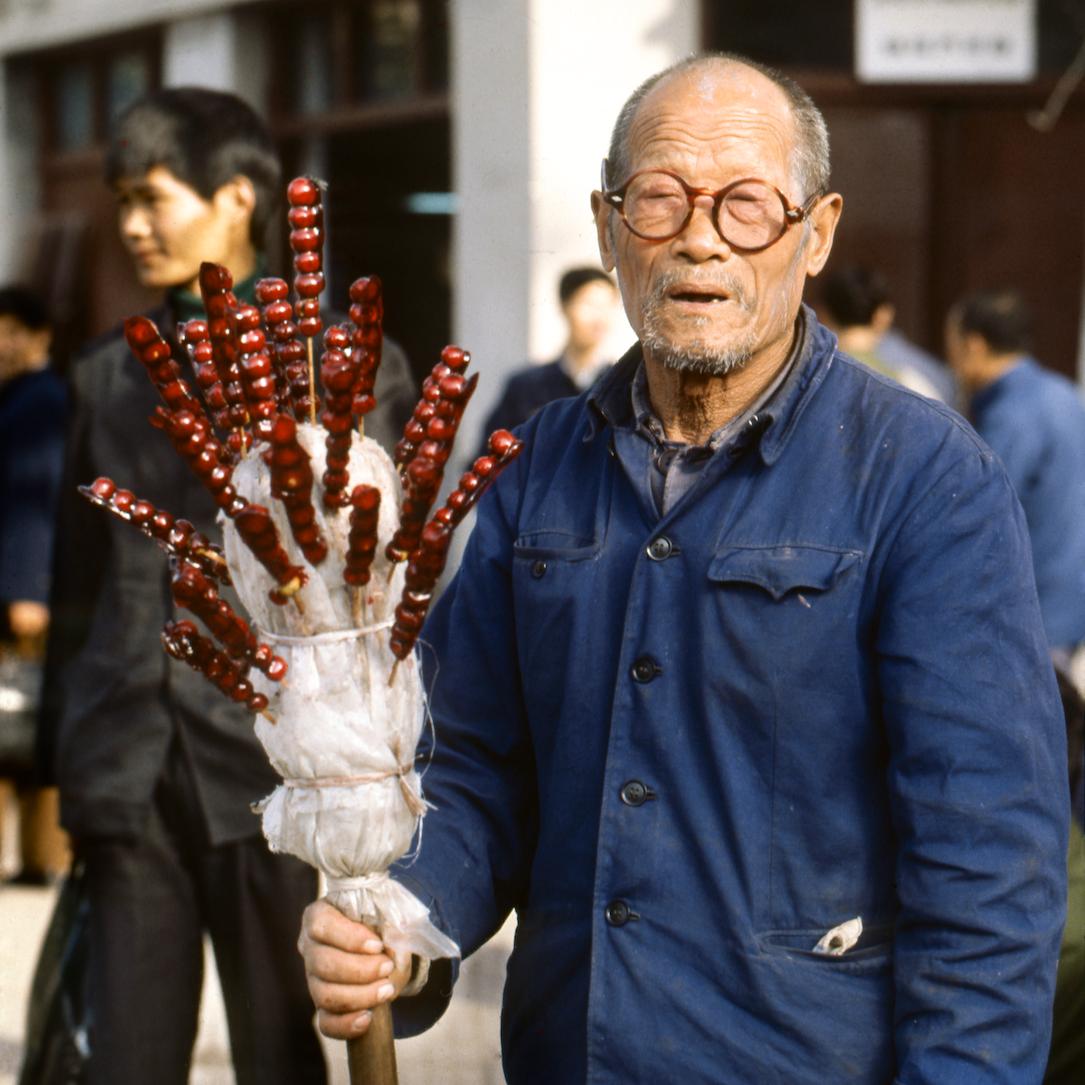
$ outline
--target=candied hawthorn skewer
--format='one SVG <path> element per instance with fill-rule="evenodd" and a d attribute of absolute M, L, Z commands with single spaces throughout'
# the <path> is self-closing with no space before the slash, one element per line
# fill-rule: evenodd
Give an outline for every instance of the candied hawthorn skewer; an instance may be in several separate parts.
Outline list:
<path fill-rule="evenodd" d="M 349 351 L 352 335 L 342 326 L 331 326 L 325 333 L 325 350 L 322 356 L 321 377 L 324 390 L 324 407 L 319 417 L 326 431 L 326 469 L 322 479 L 324 487 L 323 502 L 326 508 L 340 508 L 348 504 L 350 499 L 346 491 L 349 482 L 348 467 L 353 427 L 352 405 L 354 388 L 357 382 L 358 354 Z"/>
<path fill-rule="evenodd" d="M 311 414 L 311 398 L 305 346 L 299 338 L 299 331 L 294 319 L 294 308 L 289 299 L 289 287 L 285 280 L 278 278 L 266 278 L 258 281 L 255 288 L 256 298 L 260 305 L 264 324 L 270 339 L 278 376 L 285 383 L 286 396 L 280 395 L 280 408 L 285 411 L 288 407 L 299 421 L 308 419 Z"/>
<path fill-rule="evenodd" d="M 251 683 L 244 675 L 243 667 L 223 651 L 217 648 L 211 639 L 202 635 L 192 621 L 168 621 L 162 629 L 161 639 L 166 652 L 173 658 L 183 662 L 204 675 L 212 684 L 233 701 L 244 704 L 253 712 L 264 714 L 270 721 L 275 722 L 266 712 L 269 702 L 265 695 L 255 691 Z"/>
<path fill-rule="evenodd" d="M 261 505 L 247 503 L 231 517 L 242 540 L 278 584 L 269 594 L 271 601 L 281 605 L 296 594 L 307 580 L 307 575 L 301 567 L 293 564 L 282 546 L 268 509 Z M 300 600 L 295 598 L 296 605 L 301 609 Z"/>
<path fill-rule="evenodd" d="M 236 339 L 238 351 L 238 365 L 250 416 L 254 419 L 254 430 L 257 437 L 265 440 L 269 438 L 274 420 L 278 412 L 275 377 L 267 346 L 265 334 L 260 325 L 260 312 L 255 306 L 240 305 L 235 314 Z"/>
<path fill-rule="evenodd" d="M 232 292 L 233 278 L 225 267 L 204 261 L 200 267 L 199 284 L 207 316 L 207 323 L 214 365 L 218 373 L 226 402 L 230 431 L 226 443 L 238 455 L 244 454 L 248 446 L 246 429 L 250 420 L 241 373 L 238 363 L 234 327 L 234 312 L 237 307 L 237 301 Z"/>
<path fill-rule="evenodd" d="M 295 319 L 301 334 L 306 337 L 311 403 L 310 423 L 316 423 L 317 400 L 313 338 L 321 333 L 323 325 L 320 313 L 320 295 L 325 285 L 322 256 L 324 236 L 324 220 L 320 185 L 311 177 L 297 177 L 288 185 L 287 196 L 290 207 L 288 218 L 292 228 L 289 237 L 290 248 L 294 254 L 295 279 L 294 287 L 297 298 L 295 305 Z"/>
<path fill-rule="evenodd" d="M 396 445 L 393 458 L 396 466 L 402 473 L 411 460 L 419 453 L 419 446 L 427 438 L 427 425 L 437 414 L 442 398 L 440 387 L 441 381 L 454 375 L 462 377 L 470 361 L 470 353 L 450 344 L 442 350 L 441 359 L 433 368 L 423 383 L 421 396 L 405 426 L 403 438 Z M 447 417 L 457 412 L 451 406 L 442 408 Z M 466 406 L 466 398 L 458 412 L 461 416 Z M 469 400 L 475 386 L 473 382 L 470 391 L 465 394 Z"/>
<path fill-rule="evenodd" d="M 234 522 L 243 541 L 276 582 L 277 587 L 270 592 L 270 599 L 281 605 L 303 586 L 307 578 L 303 568 L 292 563 L 282 546 L 268 510 L 262 506 L 249 504 L 232 486 L 232 470 L 221 462 L 218 442 L 211 437 L 207 423 L 186 410 L 173 415 L 159 407 L 154 422 L 168 434 L 178 452 L 189 465 L 219 506 Z"/>
<path fill-rule="evenodd" d="M 391 562 L 404 561 L 417 546 L 425 523 L 441 486 L 445 467 L 464 411 L 477 385 L 477 375 L 466 379 L 461 370 L 469 362 L 469 355 L 455 347 L 446 347 L 441 356 L 451 359 L 460 369 L 454 369 L 445 360 L 437 364 L 423 387 L 423 400 L 426 410 L 418 409 L 405 431 L 412 444 L 419 439 L 403 471 L 406 493 L 401 512 L 400 525 L 385 552 Z M 418 419 L 424 414 L 426 418 L 424 425 Z"/>
<path fill-rule="evenodd" d="M 345 583 L 355 587 L 363 586 L 369 582 L 371 566 L 375 556 L 377 546 L 378 524 L 381 495 L 379 488 L 369 485 L 361 484 L 353 488 L 350 499 L 351 507 L 348 548 L 343 576 Z"/>
<path fill-rule="evenodd" d="M 327 546 L 319 530 L 312 501 L 313 475 L 308 454 L 298 441 L 296 421 L 287 415 L 279 415 L 269 431 L 270 449 L 263 455 L 270 469 L 272 495 L 282 502 L 295 540 L 307 560 L 313 565 L 321 563 L 327 555 Z"/>
<path fill-rule="evenodd" d="M 226 400 L 219 374 L 215 366 L 207 321 L 195 319 L 181 324 L 178 329 L 178 341 L 185 347 L 204 401 L 214 424 L 222 433 L 228 433 L 230 429 L 229 406 Z M 226 447 L 227 458 L 234 459 L 232 452 Z"/>
<path fill-rule="evenodd" d="M 192 393 L 181 374 L 181 370 L 172 356 L 170 345 L 162 336 L 155 324 L 145 317 L 138 316 L 127 319 L 124 323 L 124 334 L 130 349 L 143 366 L 170 411 L 188 410 L 199 416 L 204 416 L 203 407 Z"/>
<path fill-rule="evenodd" d="M 356 378 L 353 390 L 352 411 L 359 419 L 359 432 L 364 435 L 364 416 L 375 408 L 376 400 L 374 392 L 377 371 L 381 361 L 383 344 L 383 300 L 382 283 L 377 275 L 357 278 L 351 286 L 349 315 L 354 327 L 351 338 L 356 367 Z"/>
<path fill-rule="evenodd" d="M 188 464 L 220 508 L 230 515 L 245 504 L 232 485 L 232 469 L 222 458 L 223 446 L 212 436 L 207 419 L 187 410 L 171 413 L 159 406 L 151 420 L 153 425 L 163 430 L 173 443 L 176 451 Z"/>
<path fill-rule="evenodd" d="M 352 489 L 350 499 L 351 507 L 348 546 L 342 578 L 351 588 L 352 608 L 356 627 L 362 624 L 362 597 L 361 590 L 371 579 L 371 569 L 378 543 L 378 528 L 381 493 L 376 486 L 361 484 Z"/>
<path fill-rule="evenodd" d="M 490 454 L 477 458 L 472 467 L 462 476 L 456 489 L 423 529 L 417 547 L 410 556 L 401 600 L 395 611 L 395 619 L 391 635 L 391 649 L 398 661 L 406 658 L 415 644 L 431 602 L 434 589 L 445 567 L 453 531 L 499 474 L 522 450 L 523 442 L 504 429 L 491 434 L 488 444 Z"/>
<path fill-rule="evenodd" d="M 219 595 L 215 586 L 196 566 L 182 561 L 172 575 L 171 590 L 175 602 L 200 618 L 230 656 L 241 663 L 257 667 L 273 681 L 281 681 L 286 674 L 287 664 L 281 657 L 275 656 L 268 645 L 259 643 L 247 622 Z"/>
<path fill-rule="evenodd" d="M 213 544 L 186 519 L 176 519 L 165 510 L 157 509 L 148 501 L 138 498 L 129 491 L 119 488 L 109 477 L 100 477 L 91 484 L 78 486 L 78 490 L 85 498 L 121 519 L 131 523 L 162 546 L 168 554 L 197 566 L 201 571 L 222 583 L 230 583 L 229 573 L 222 550 Z"/>

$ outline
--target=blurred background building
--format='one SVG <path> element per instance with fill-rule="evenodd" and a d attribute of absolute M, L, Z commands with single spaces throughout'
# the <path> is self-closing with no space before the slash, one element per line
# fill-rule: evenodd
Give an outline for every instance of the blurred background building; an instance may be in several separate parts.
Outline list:
<path fill-rule="evenodd" d="M 25 279 L 45 292 L 57 317 L 60 353 L 146 305 L 116 238 L 111 199 L 99 180 L 102 147 L 111 120 L 131 99 L 156 86 L 195 83 L 237 91 L 268 115 L 289 169 L 328 180 L 330 298 L 342 304 L 351 277 L 376 270 L 386 281 L 387 326 L 423 372 L 447 340 L 468 345 L 485 375 L 471 414 L 482 419 L 506 372 L 527 357 L 553 357 L 564 334 L 551 287 L 563 267 L 597 258 L 588 202 L 617 107 L 637 81 L 676 58 L 703 48 L 738 50 L 783 68 L 802 82 L 827 114 L 833 140 L 835 186 L 847 200 L 834 258 L 876 265 L 890 280 L 900 328 L 915 341 L 940 354 L 944 314 L 954 297 L 983 285 L 1017 284 L 1038 314 L 1036 355 L 1076 377 L 1081 357 L 1085 206 L 1079 182 L 1085 157 L 1085 92 L 1070 93 L 1053 125 L 1058 100 L 1067 95 L 1085 31 L 1085 0 L 823 0 L 815 5 L 776 0 L 311 0 L 303 4 L 264 0 L 0 0 L 0 280 Z M 878 27 L 902 12 L 912 24 Z M 280 252 L 272 252 L 272 270 L 287 266 Z"/>

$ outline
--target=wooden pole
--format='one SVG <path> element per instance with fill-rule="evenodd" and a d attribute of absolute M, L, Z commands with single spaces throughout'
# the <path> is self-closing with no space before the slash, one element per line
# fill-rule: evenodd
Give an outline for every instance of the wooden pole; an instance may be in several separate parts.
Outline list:
<path fill-rule="evenodd" d="M 373 1008 L 370 1026 L 364 1035 L 347 1042 L 349 1077 L 351 1085 L 398 1085 L 398 1077 L 396 1064 L 391 1007 L 389 1003 L 383 1003 Z"/>

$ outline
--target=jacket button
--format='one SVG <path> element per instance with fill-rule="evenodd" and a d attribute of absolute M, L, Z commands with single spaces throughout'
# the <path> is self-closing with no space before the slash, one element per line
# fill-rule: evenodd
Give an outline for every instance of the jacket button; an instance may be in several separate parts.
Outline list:
<path fill-rule="evenodd" d="M 538 579 L 544 576 L 548 568 L 546 560 L 536 560 L 531 567 L 531 576 Z"/>
<path fill-rule="evenodd" d="M 666 536 L 660 536 L 653 540 L 647 547 L 647 554 L 650 559 L 654 561 L 662 561 L 667 559 L 672 553 L 674 549 L 672 542 Z"/>
<path fill-rule="evenodd" d="M 662 668 L 649 656 L 637 658 L 631 669 L 631 674 L 634 680 L 639 683 L 649 683 L 662 672 Z"/>
<path fill-rule="evenodd" d="M 605 917 L 608 924 L 614 927 L 622 927 L 632 919 L 634 915 L 626 902 L 622 900 L 614 900 L 607 904 L 605 911 Z"/>
<path fill-rule="evenodd" d="M 624 784 L 619 793 L 619 797 L 624 804 L 631 807 L 638 807 L 648 800 L 651 794 L 649 788 L 642 782 L 638 780 L 631 780 Z"/>

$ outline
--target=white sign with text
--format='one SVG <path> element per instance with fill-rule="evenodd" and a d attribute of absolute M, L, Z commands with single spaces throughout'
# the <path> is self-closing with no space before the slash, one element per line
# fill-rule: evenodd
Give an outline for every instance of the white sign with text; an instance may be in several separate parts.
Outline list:
<path fill-rule="evenodd" d="M 1023 82 L 1034 78 L 1036 63 L 1036 0 L 855 0 L 855 59 L 857 79 L 867 82 L 894 83 L 971 82 Z"/>

